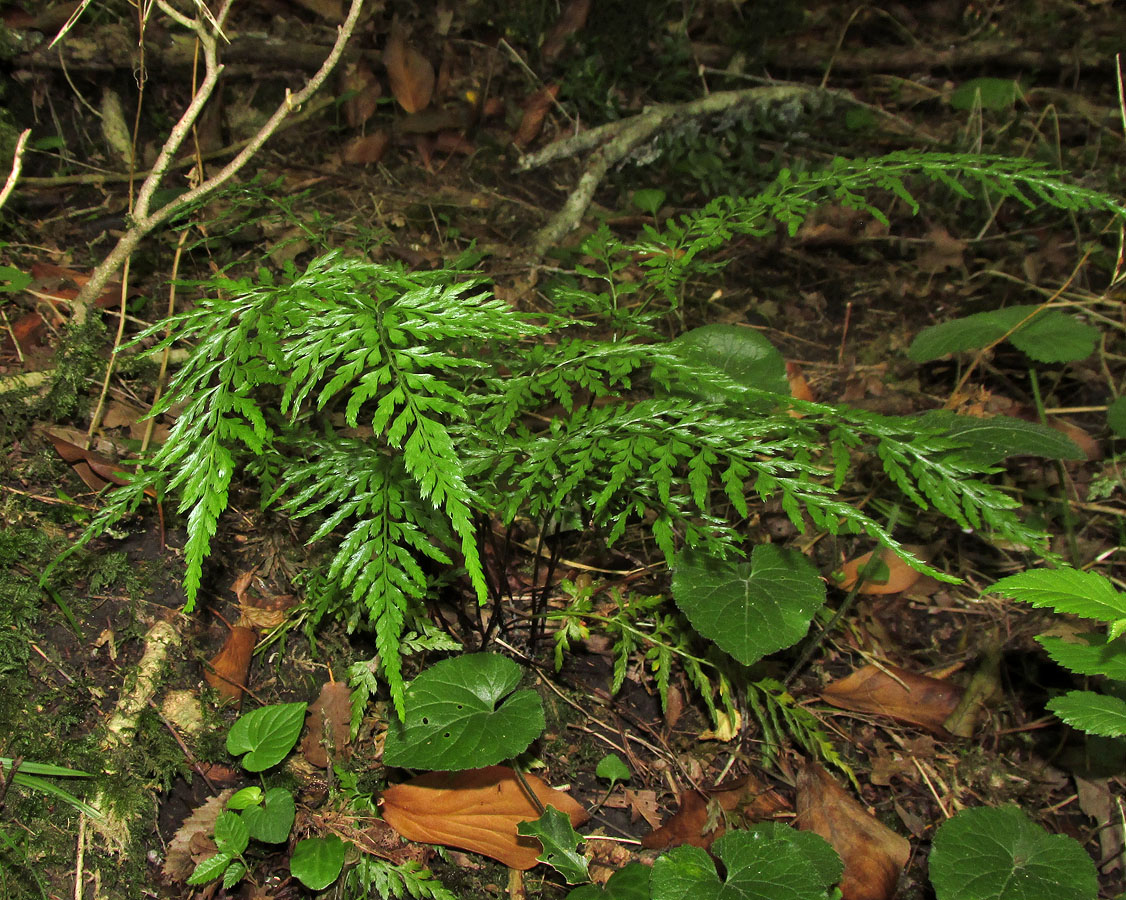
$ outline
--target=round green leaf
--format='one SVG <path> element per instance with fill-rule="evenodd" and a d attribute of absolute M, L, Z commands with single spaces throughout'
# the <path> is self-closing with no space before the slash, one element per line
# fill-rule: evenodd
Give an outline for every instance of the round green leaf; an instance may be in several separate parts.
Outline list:
<path fill-rule="evenodd" d="M 265 794 L 264 803 L 245 810 L 241 815 L 252 838 L 268 843 L 282 843 L 287 839 L 295 819 L 295 802 L 290 792 L 283 788 L 272 788 Z"/>
<path fill-rule="evenodd" d="M 786 378 L 784 358 L 771 342 L 756 330 L 735 325 L 711 324 L 690 330 L 672 342 L 669 347 L 691 362 L 701 366 L 715 368 L 741 386 L 774 393 L 789 395 L 789 385 Z M 703 378 L 687 386 L 692 394 L 702 399 L 721 402 L 739 399 Z"/>
<path fill-rule="evenodd" d="M 763 543 L 754 549 L 750 563 L 726 561 L 688 552 L 678 558 L 672 581 L 672 598 L 698 632 L 745 665 L 750 665 L 769 654 L 793 645 L 807 633 L 810 621 L 825 602 L 825 586 L 812 564 L 798 552 Z"/>
<path fill-rule="evenodd" d="M 407 768 L 449 771 L 489 766 L 520 754 L 544 731 L 545 723 L 540 697 L 532 690 L 515 690 L 523 672 L 516 663 L 498 654 L 480 653 L 459 656 L 442 661 L 424 671 L 410 685 L 405 694 L 406 719 L 392 724 L 387 734 L 383 757 L 385 764 Z"/>
<path fill-rule="evenodd" d="M 291 874 L 311 890 L 320 891 L 332 884 L 340 874 L 344 861 L 346 848 L 344 842 L 334 834 L 330 836 L 306 839 L 297 843 L 290 860 Z"/>
<path fill-rule="evenodd" d="M 238 791 L 230 797 L 227 803 L 227 808 L 231 810 L 243 810 L 261 803 L 264 795 L 261 787 L 257 786 L 249 786 Z"/>
<path fill-rule="evenodd" d="M 950 97 L 950 106 L 957 110 L 968 110 L 978 107 L 989 110 L 1001 110 L 1011 108 L 1021 93 L 1019 83 L 1010 79 L 982 77 L 966 81 L 953 91 Z"/>
<path fill-rule="evenodd" d="M 1126 437 L 1126 394 L 1114 400 L 1109 406 L 1107 412 L 1107 416 L 1108 426 L 1116 437 Z"/>
<path fill-rule="evenodd" d="M 596 766 L 596 776 L 614 783 L 621 781 L 628 781 L 631 776 L 630 770 L 617 754 L 611 753 L 603 757 Z"/>
<path fill-rule="evenodd" d="M 1098 329 L 1058 310 L 1046 311 L 1009 336 L 1009 342 L 1035 360 L 1044 363 L 1062 363 L 1085 359 L 1092 354 L 1101 336 Z"/>
<path fill-rule="evenodd" d="M 243 767 L 252 772 L 262 771 L 280 763 L 296 744 L 304 723 L 306 703 L 299 702 L 268 706 L 249 712 L 238 719 L 229 731 L 227 739 L 227 750 L 233 755 L 247 754 L 242 761 Z"/>
<path fill-rule="evenodd" d="M 748 831 L 730 831 L 714 843 L 712 849 L 726 867 L 726 877 L 721 881 L 711 857 L 699 847 L 681 846 L 658 858 L 654 864 L 650 881 L 652 900 L 697 900 L 704 897 L 720 900 L 811 900 L 825 896 L 828 889 L 839 880 L 843 867 L 839 858 L 823 838 L 808 832 L 800 832 L 778 823 L 764 823 Z"/>
<path fill-rule="evenodd" d="M 981 807 L 965 810 L 943 823 L 936 832 L 930 857 L 930 876 L 938 900 L 1095 900 L 1098 888 L 1094 863 L 1079 844 L 1067 836 L 1050 834 L 1033 822 L 1015 804 L 998 808 Z"/>

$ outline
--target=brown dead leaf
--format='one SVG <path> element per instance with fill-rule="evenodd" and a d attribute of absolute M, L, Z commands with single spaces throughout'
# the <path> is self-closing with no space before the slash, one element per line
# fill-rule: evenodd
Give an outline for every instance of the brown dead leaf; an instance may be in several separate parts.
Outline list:
<path fill-rule="evenodd" d="M 429 105 L 435 87 L 435 72 L 430 62 L 417 50 L 407 43 L 405 30 L 396 16 L 392 22 L 388 42 L 384 52 L 383 60 L 388 74 L 392 94 L 403 109 L 408 113 L 416 113 Z"/>
<path fill-rule="evenodd" d="M 546 62 L 552 62 L 559 57 L 566 45 L 567 39 L 582 29 L 585 25 L 592 5 L 591 0 L 570 0 L 564 8 L 556 22 L 547 33 L 541 47 L 541 57 Z"/>
<path fill-rule="evenodd" d="M 251 628 L 237 625 L 232 627 L 222 648 L 210 662 L 210 666 L 205 673 L 205 678 L 209 685 L 216 689 L 222 698 L 232 700 L 241 703 L 243 690 L 247 682 L 252 653 L 256 642 L 256 632 Z"/>
<path fill-rule="evenodd" d="M 945 734 L 944 723 L 957 707 L 964 689 L 952 683 L 892 666 L 879 667 L 867 665 L 830 684 L 821 691 L 822 699 L 838 708 L 890 717 L 896 720 L 919 725 L 937 734 Z"/>
<path fill-rule="evenodd" d="M 879 558 L 887 568 L 887 579 L 879 577 L 882 573 L 867 576 L 859 590 L 860 594 L 878 595 L 899 593 L 908 589 L 920 578 L 921 573 L 911 567 L 900 557 L 890 549 L 882 548 L 879 552 Z M 842 590 L 851 590 L 856 583 L 859 573 L 872 557 L 874 553 L 870 552 L 844 563 L 832 576 Z M 924 548 L 911 545 L 904 545 L 904 549 L 921 559 Z"/>
<path fill-rule="evenodd" d="M 319 16 L 327 22 L 333 24 L 340 24 L 345 20 L 345 16 L 343 0 L 291 0 L 296 4 Z"/>
<path fill-rule="evenodd" d="M 642 818 L 654 831 L 660 827 L 660 818 L 657 801 L 656 792 L 652 790 L 633 790 L 626 788 L 625 797 L 631 810 L 631 821 L 635 822 Z"/>
<path fill-rule="evenodd" d="M 916 265 L 924 272 L 934 274 L 963 265 L 963 255 L 968 242 L 954 238 L 943 226 L 935 226 L 926 234 L 927 248 L 916 258 Z"/>
<path fill-rule="evenodd" d="M 43 432 L 50 438 L 60 458 L 71 465 L 85 484 L 96 493 L 111 484 L 119 486 L 129 483 L 126 477 L 128 473 L 106 457 L 94 451 L 85 449 L 67 440 L 49 429 Z M 154 489 L 145 489 L 145 495 L 155 498 L 156 494 Z"/>
<path fill-rule="evenodd" d="M 844 872 L 840 885 L 844 900 L 890 900 L 895 894 L 899 876 L 910 855 L 910 846 L 907 840 L 889 829 L 869 814 L 865 808 L 842 789 L 823 768 L 810 764 L 800 772 L 797 781 L 797 827 L 820 835 L 832 845 L 844 862 Z"/>
<path fill-rule="evenodd" d="M 319 769 L 326 769 L 330 762 L 330 749 L 333 761 L 346 761 L 351 755 L 350 732 L 351 709 L 349 688 L 345 683 L 330 681 L 324 685 L 318 697 L 308 708 L 306 719 L 307 732 L 301 743 L 301 752 L 309 763 Z"/>
<path fill-rule="evenodd" d="M 223 810 L 228 799 L 234 793 L 233 789 L 228 789 L 209 799 L 186 817 L 169 842 L 162 873 L 165 878 L 172 882 L 183 883 L 192 873 L 198 860 L 194 858 L 193 839 L 198 847 L 198 836 L 206 837 L 213 833 L 216 819 Z"/>
<path fill-rule="evenodd" d="M 483 854 L 519 871 L 535 867 L 542 848 L 535 838 L 517 835 L 519 822 L 538 819 L 540 815 L 509 766 L 492 766 L 487 768 L 457 772 L 433 772 L 388 788 L 379 801 L 384 819 L 407 840 L 446 845 Z M 535 776 L 527 775 L 526 780 L 543 805 L 552 806 L 567 814 L 575 827 L 590 818 L 586 810 L 569 795 L 551 788 Z"/>
<path fill-rule="evenodd" d="M 513 143 L 519 148 L 523 149 L 538 137 L 542 129 L 544 119 L 554 103 L 559 91 L 559 85 L 553 84 L 541 88 L 529 97 L 524 104 L 524 110 L 521 120 L 513 138 Z"/>
<path fill-rule="evenodd" d="M 798 363 L 786 361 L 786 374 L 792 396 L 796 399 L 809 402 L 814 402 L 815 398 L 801 367 Z"/>
<path fill-rule="evenodd" d="M 356 136 L 347 141 L 341 151 L 341 158 L 343 162 L 354 165 L 371 165 L 380 161 L 385 152 L 390 140 L 389 135 L 381 130 L 367 135 Z"/>
<path fill-rule="evenodd" d="M 707 849 L 725 830 L 723 822 L 727 821 L 734 825 L 745 824 L 771 817 L 787 807 L 785 801 L 772 790 L 748 775 L 733 784 L 709 791 L 706 796 L 695 790 L 683 791 L 680 798 L 680 809 L 659 828 L 642 838 L 642 846 L 648 849 L 662 849 L 687 844 Z"/>
<path fill-rule="evenodd" d="M 364 60 L 349 65 L 340 79 L 339 87 L 340 93 L 349 95 L 343 104 L 346 121 L 350 127 L 358 127 L 368 121 L 375 112 L 382 91 L 382 87 L 371 67 Z"/>

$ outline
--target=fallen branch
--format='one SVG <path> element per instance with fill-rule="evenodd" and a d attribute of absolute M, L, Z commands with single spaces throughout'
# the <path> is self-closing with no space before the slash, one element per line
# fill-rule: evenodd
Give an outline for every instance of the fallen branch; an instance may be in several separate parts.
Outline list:
<path fill-rule="evenodd" d="M 523 171 L 593 150 L 588 160 L 586 169 L 560 210 L 534 237 L 532 251 L 537 258 L 556 245 L 579 224 L 606 172 L 659 131 L 683 120 L 717 114 L 742 106 L 756 106 L 840 93 L 819 88 L 797 85 L 775 85 L 735 91 L 717 92 L 697 100 L 679 104 L 660 104 L 648 108 L 636 116 L 608 124 L 554 143 L 535 153 L 521 157 L 517 170 Z"/>
<path fill-rule="evenodd" d="M 231 5 L 229 0 L 215 17 L 212 30 L 198 19 L 190 20 L 163 0 L 157 0 L 157 5 L 168 16 L 194 33 L 199 41 L 204 61 L 204 76 L 195 95 L 179 121 L 173 127 L 150 172 L 140 187 L 131 215 L 132 225 L 98 266 L 72 303 L 74 326 L 79 327 L 85 322 L 90 306 L 111 278 L 146 236 L 168 219 L 216 191 L 242 169 L 286 118 L 290 116 L 316 92 L 336 65 L 357 23 L 364 0 L 352 0 L 346 21 L 339 27 L 336 42 L 319 69 L 299 92 L 287 95 L 267 121 L 234 159 L 217 173 L 158 209 L 150 210 L 152 199 L 174 162 L 175 157 L 212 93 L 223 70 L 217 59 L 216 39 Z"/>

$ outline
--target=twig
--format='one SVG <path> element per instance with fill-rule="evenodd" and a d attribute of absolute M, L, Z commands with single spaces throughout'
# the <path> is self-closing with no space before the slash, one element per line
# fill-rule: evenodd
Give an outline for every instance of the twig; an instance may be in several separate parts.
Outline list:
<path fill-rule="evenodd" d="M 563 206 L 534 237 L 532 251 L 539 258 L 578 225 L 590 204 L 596 190 L 609 169 L 626 158 L 632 150 L 675 121 L 715 114 L 744 105 L 757 105 L 836 93 L 800 85 L 773 85 L 734 91 L 718 92 L 688 103 L 653 105 L 632 118 L 611 123 L 554 143 L 533 154 L 523 156 L 516 167 L 522 171 L 593 150 L 584 173 Z"/>
<path fill-rule="evenodd" d="M 149 207 L 178 151 L 214 90 L 223 67 L 217 61 L 215 39 L 198 21 L 189 23 L 203 49 L 205 72 L 198 91 L 181 118 L 172 129 L 151 171 L 140 188 L 133 213 L 133 224 L 99 265 L 73 302 L 73 323 L 79 327 L 85 322 L 90 307 L 109 280 L 145 237 L 166 220 L 211 194 L 231 179 L 244 167 L 287 117 L 291 115 L 319 89 L 337 63 L 358 21 L 364 0 L 352 0 L 346 20 L 339 28 L 336 42 L 321 67 L 297 94 L 288 92 L 273 114 L 236 157 L 217 173 L 158 209 L 150 211 Z M 162 0 L 156 0 L 163 11 L 181 23 L 189 21 Z M 216 17 L 218 26 L 222 25 L 230 6 L 229 0 Z"/>
<path fill-rule="evenodd" d="M 0 208 L 2 208 L 13 190 L 22 170 L 23 157 L 26 149 L 27 142 L 32 129 L 25 129 L 18 138 L 13 156 L 12 168 L 0 193 Z"/>

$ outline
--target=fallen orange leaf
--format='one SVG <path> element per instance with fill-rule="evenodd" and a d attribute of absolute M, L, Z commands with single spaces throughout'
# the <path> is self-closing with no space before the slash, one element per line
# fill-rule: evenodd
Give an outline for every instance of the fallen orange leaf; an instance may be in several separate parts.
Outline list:
<path fill-rule="evenodd" d="M 417 50 L 407 43 L 404 29 L 395 17 L 392 22 L 389 39 L 384 52 L 383 61 L 388 73 L 392 95 L 407 113 L 416 113 L 430 104 L 435 84 L 435 72 L 429 61 Z"/>
<path fill-rule="evenodd" d="M 230 699 L 241 703 L 244 688 L 246 684 L 253 650 L 256 643 L 256 633 L 254 629 L 242 626 L 233 626 L 230 631 L 224 645 L 210 662 L 210 667 L 205 673 L 205 679 L 225 699 Z"/>
<path fill-rule="evenodd" d="M 895 894 L 899 876 L 910 856 L 910 846 L 907 840 L 889 829 L 868 813 L 866 809 L 841 788 L 829 773 L 820 767 L 810 764 L 800 772 L 797 781 L 797 824 L 799 828 L 817 833 L 831 844 L 844 862 L 844 871 L 840 885 L 844 900 L 890 900 Z"/>
<path fill-rule="evenodd" d="M 535 838 L 518 835 L 516 829 L 519 822 L 538 819 L 541 814 L 527 795 L 510 767 L 492 766 L 486 768 L 457 772 L 432 772 L 387 789 L 379 800 L 383 817 L 399 834 L 411 841 L 441 844 L 486 855 L 514 869 L 527 870 L 535 866 L 542 847 Z M 543 806 L 552 806 L 568 815 L 574 827 L 590 818 L 585 809 L 569 795 L 553 789 L 534 776 L 526 774 L 525 779 Z"/>
<path fill-rule="evenodd" d="M 832 683 L 821 690 L 821 696 L 826 702 L 843 709 L 880 715 L 919 725 L 939 735 L 946 735 L 944 723 L 957 707 L 962 697 L 963 689 L 953 683 L 892 666 L 879 667 L 867 665 Z"/>
<path fill-rule="evenodd" d="M 661 849 L 686 844 L 706 849 L 726 831 L 722 820 L 742 818 L 745 824 L 771 817 L 786 807 L 786 803 L 774 792 L 749 775 L 726 787 L 709 791 L 707 796 L 693 789 L 681 792 L 679 809 L 663 825 L 642 838 L 642 846 L 648 849 Z M 720 816 L 717 824 L 709 828 L 708 803 L 716 804 L 727 816 Z"/>
<path fill-rule="evenodd" d="M 546 115 L 555 101 L 559 91 L 559 85 L 553 84 L 539 89 L 525 101 L 523 114 L 519 125 L 513 138 L 513 142 L 519 149 L 527 146 L 539 135 Z"/>
<path fill-rule="evenodd" d="M 301 751 L 310 764 L 318 768 L 327 768 L 330 761 L 328 750 L 331 746 L 334 761 L 346 761 L 351 755 L 350 736 L 351 708 L 349 686 L 345 683 L 331 681 L 325 683 L 318 697 L 308 708 L 306 719 L 307 732 L 300 745 Z"/>
<path fill-rule="evenodd" d="M 921 577 L 921 573 L 911 567 L 899 556 L 889 549 L 884 548 L 879 551 L 879 559 L 887 568 L 887 577 L 869 576 L 860 587 L 859 594 L 877 595 L 898 593 L 908 589 Z M 872 558 L 874 553 L 870 552 L 844 563 L 833 576 L 841 590 L 850 590 L 856 583 L 859 573 Z M 904 545 L 904 549 L 917 556 L 922 548 Z"/>

